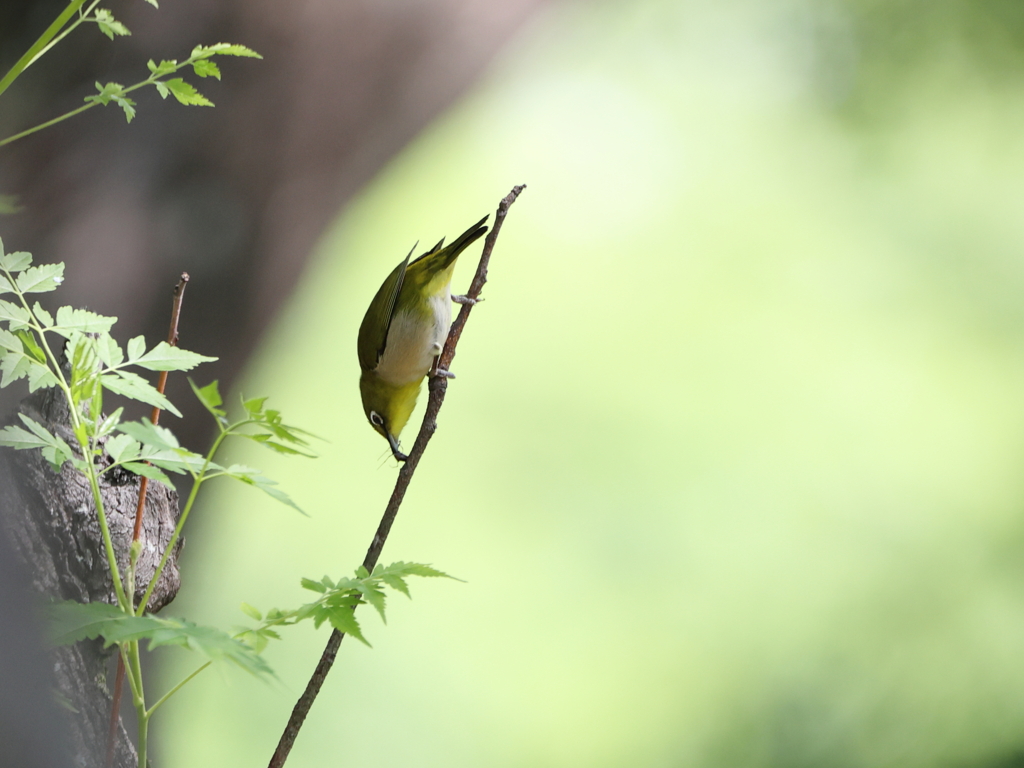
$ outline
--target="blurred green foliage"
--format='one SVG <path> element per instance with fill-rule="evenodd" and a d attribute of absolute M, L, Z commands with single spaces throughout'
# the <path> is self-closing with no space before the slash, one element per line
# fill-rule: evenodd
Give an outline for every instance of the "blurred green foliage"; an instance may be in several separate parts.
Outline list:
<path fill-rule="evenodd" d="M 302 573 L 347 573 L 361 558 L 393 483 L 394 469 L 358 406 L 355 333 L 369 297 L 410 245 L 456 234 L 520 181 L 530 184 L 502 230 L 483 304 L 466 330 L 439 429 L 396 524 L 384 558 L 428 561 L 469 583 L 430 583 L 391 607 L 388 628 L 366 625 L 373 651 L 347 642 L 288 764 L 301 766 L 985 766 L 1024 766 L 1024 226 L 1023 6 L 1015 2 L 650 2 L 555 5 L 525 31 L 474 94 L 419 138 L 343 215 L 250 374 L 244 390 L 266 392 L 299 423 L 332 440 L 318 462 L 280 462 L 267 468 L 313 517 L 306 521 L 226 486 L 205 508 L 207 527 L 185 550 L 182 610 L 197 621 L 222 615 L 240 598 L 265 604 L 294 602 Z M 269 655 L 283 687 L 209 677 L 168 706 L 162 762 L 170 766 L 259 764 L 266 760 L 327 636 L 299 633 Z M 468 281 L 471 258 L 464 257 L 455 281 Z"/>

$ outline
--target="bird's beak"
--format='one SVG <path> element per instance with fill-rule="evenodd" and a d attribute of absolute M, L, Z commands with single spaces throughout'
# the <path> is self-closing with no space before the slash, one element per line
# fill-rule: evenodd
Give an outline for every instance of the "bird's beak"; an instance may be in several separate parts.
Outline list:
<path fill-rule="evenodd" d="M 386 435 L 394 457 L 398 461 L 403 461 L 407 460 L 408 456 L 400 451 L 397 439 L 387 430 Z"/>

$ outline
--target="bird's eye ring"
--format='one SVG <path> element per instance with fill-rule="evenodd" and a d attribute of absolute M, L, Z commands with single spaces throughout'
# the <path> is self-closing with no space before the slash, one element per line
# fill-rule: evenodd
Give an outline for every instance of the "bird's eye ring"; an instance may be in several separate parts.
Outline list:
<path fill-rule="evenodd" d="M 384 426 L 384 421 L 382 417 L 375 411 L 370 411 L 369 417 L 371 422 L 375 425 L 380 426 Z"/>

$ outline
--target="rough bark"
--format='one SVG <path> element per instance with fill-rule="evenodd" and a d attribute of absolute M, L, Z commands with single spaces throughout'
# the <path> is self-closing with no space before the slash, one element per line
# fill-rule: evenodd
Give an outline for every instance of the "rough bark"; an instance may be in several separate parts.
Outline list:
<path fill-rule="evenodd" d="M 114 593 L 95 507 L 87 479 L 67 463 L 56 475 L 37 450 L 15 452 L 7 449 L 0 451 L 0 519 L 6 536 L 35 594 L 42 599 L 114 602 Z M 53 681 L 60 696 L 70 707 L 64 714 L 74 765 L 84 768 L 103 767 L 112 698 L 105 679 L 111 651 L 103 649 L 99 641 L 86 641 L 51 651 Z M 140 600 L 162 552 L 171 537 L 179 511 L 176 491 L 153 481 L 148 488 L 135 600 Z M 116 470 L 103 476 L 101 491 L 119 567 L 126 571 L 139 487 L 139 477 Z M 53 390 L 45 390 L 21 403 L 19 410 L 73 443 L 66 407 Z M 149 602 L 150 611 L 157 611 L 173 599 L 180 584 L 175 551 Z M 137 759 L 122 726 L 115 761 L 117 768 L 134 766 Z"/>

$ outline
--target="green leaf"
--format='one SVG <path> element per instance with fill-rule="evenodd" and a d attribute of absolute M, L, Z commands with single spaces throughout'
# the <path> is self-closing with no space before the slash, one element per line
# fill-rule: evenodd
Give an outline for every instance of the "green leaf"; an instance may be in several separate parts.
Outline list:
<path fill-rule="evenodd" d="M 26 327 L 31 319 L 30 313 L 22 307 L 5 300 L 0 300 L 0 321 L 7 321 L 10 325 L 10 330 L 15 330 Z"/>
<path fill-rule="evenodd" d="M 191 388 L 203 406 L 221 423 L 226 424 L 226 413 L 218 407 L 224 402 L 223 401 L 218 388 L 218 381 L 216 380 L 201 388 L 197 386 L 190 376 L 188 380 Z"/>
<path fill-rule="evenodd" d="M 140 335 L 129 340 L 127 346 L 128 362 L 133 362 L 144 354 L 145 350 L 145 342 L 144 337 Z"/>
<path fill-rule="evenodd" d="M 148 370 L 163 371 L 179 370 L 184 371 L 190 370 L 201 363 L 214 361 L 218 358 L 201 355 L 173 346 L 162 340 L 156 347 L 134 361 L 135 364 Z"/>
<path fill-rule="evenodd" d="M 173 433 L 167 428 L 154 424 L 147 418 L 140 422 L 128 422 L 118 425 L 118 431 L 130 435 L 141 443 L 163 449 L 172 450 L 178 450 L 180 445 Z"/>
<path fill-rule="evenodd" d="M 20 450 L 39 448 L 45 447 L 48 443 L 22 428 L 14 425 L 9 425 L 0 431 L 0 445 L 9 447 Z"/>
<path fill-rule="evenodd" d="M 262 621 L 262 615 L 260 611 L 253 606 L 245 602 L 242 602 L 240 608 L 248 616 L 257 621 Z"/>
<path fill-rule="evenodd" d="M 301 586 L 305 589 L 322 593 L 327 592 L 327 587 L 321 582 L 302 577 L 301 582 Z"/>
<path fill-rule="evenodd" d="M 47 388 L 55 386 L 58 382 L 57 378 L 46 366 L 39 364 L 34 364 L 29 368 L 27 376 L 30 394 L 41 388 Z"/>
<path fill-rule="evenodd" d="M 254 416 L 257 416 L 263 412 L 263 405 L 268 398 L 266 397 L 260 397 L 247 400 L 243 400 L 243 406 L 247 412 Z"/>
<path fill-rule="evenodd" d="M 114 412 L 104 418 L 96 428 L 95 433 L 97 437 L 104 437 L 113 431 L 118 425 L 123 411 L 123 407 L 118 407 Z"/>
<path fill-rule="evenodd" d="M 25 353 L 29 356 L 36 362 L 45 365 L 47 360 L 45 352 L 39 345 L 34 334 L 28 331 L 23 330 L 19 330 L 14 333 L 22 342 Z"/>
<path fill-rule="evenodd" d="M 260 59 L 264 58 L 253 50 L 241 45 L 222 43 L 218 43 L 211 46 L 196 46 L 192 52 L 190 58 L 206 58 L 213 55 L 225 55 L 256 58 Z"/>
<path fill-rule="evenodd" d="M 37 301 L 32 308 L 32 312 L 39 323 L 44 329 L 49 329 L 53 324 L 53 317 Z"/>
<path fill-rule="evenodd" d="M 162 60 L 158 65 L 152 60 L 147 61 L 147 67 L 153 75 L 160 77 L 174 73 L 178 68 L 176 60 Z"/>
<path fill-rule="evenodd" d="M 50 433 L 47 429 L 24 414 L 18 413 L 19 418 L 29 431 L 13 425 L 6 426 L 0 433 L 0 444 L 20 450 L 39 448 L 43 450 L 44 456 L 54 469 L 58 471 L 64 462 L 72 458 L 72 450 L 63 439 Z"/>
<path fill-rule="evenodd" d="M 102 333 L 94 342 L 96 353 L 100 360 L 108 367 L 113 368 L 121 364 L 124 359 L 124 354 L 117 342 L 107 333 Z"/>
<path fill-rule="evenodd" d="M 66 338 L 70 338 L 70 332 L 91 333 L 108 333 L 113 325 L 118 319 L 114 317 L 106 317 L 86 310 L 73 308 L 68 306 L 58 308 L 56 315 L 56 324 L 51 330 Z"/>
<path fill-rule="evenodd" d="M 331 607 L 326 609 L 326 618 L 334 628 L 355 638 L 369 647 L 371 646 L 362 634 L 361 629 L 353 611 L 349 606 L 340 606 L 338 607 Z M 315 623 L 317 627 L 323 621 L 317 621 Z"/>
<path fill-rule="evenodd" d="M 113 40 L 115 35 L 122 36 L 127 36 L 131 34 L 130 32 L 122 23 L 115 20 L 112 13 L 108 10 L 98 8 L 95 12 L 95 20 L 101 32 Z"/>
<path fill-rule="evenodd" d="M 277 483 L 264 476 L 256 469 L 237 464 L 230 466 L 223 470 L 224 475 L 231 477 L 258 488 L 273 498 L 291 507 L 304 515 L 307 514 L 286 494 L 277 488 Z"/>
<path fill-rule="evenodd" d="M 19 272 L 30 266 L 32 259 L 31 254 L 26 252 L 14 252 L 0 256 L 0 269 L 9 272 Z M 0 250 L 2 250 L 2 243 L 0 243 Z"/>
<path fill-rule="evenodd" d="M 106 646 L 136 640 L 149 639 L 149 649 L 163 645 L 176 645 L 196 651 L 214 661 L 228 660 L 257 676 L 273 676 L 272 669 L 250 647 L 215 628 L 199 626 L 185 620 L 148 615 L 139 617 L 122 611 L 119 607 L 103 603 L 81 603 L 67 601 L 50 605 L 51 630 L 55 644 L 66 645 L 81 640 L 102 637 Z"/>
<path fill-rule="evenodd" d="M 4 329 L 0 328 L 0 347 L 9 350 L 20 353 L 24 351 L 24 348 L 20 339 L 14 334 Z"/>
<path fill-rule="evenodd" d="M 153 465 L 139 462 L 127 462 L 121 465 L 135 474 L 149 478 L 149 479 L 161 482 L 169 486 L 173 486 L 173 484 L 165 473 Z"/>
<path fill-rule="evenodd" d="M 14 351 L 4 355 L 0 363 L 0 388 L 4 388 L 16 381 L 27 376 L 31 367 L 38 364 L 23 353 Z"/>
<path fill-rule="evenodd" d="M 46 264 L 28 268 L 21 272 L 16 279 L 17 288 L 22 293 L 37 293 L 53 291 L 65 280 L 63 276 L 64 266 L 63 262 L 55 264 Z"/>
<path fill-rule="evenodd" d="M 129 461 L 138 457 L 141 448 L 140 443 L 129 435 L 123 433 L 115 436 L 107 441 L 105 447 L 108 454 L 113 458 L 115 462 Z"/>
<path fill-rule="evenodd" d="M 21 205 L 19 196 L 14 194 L 0 194 L 0 215 L 13 214 L 18 213 L 24 210 L 24 206 Z"/>
<path fill-rule="evenodd" d="M 222 467 L 212 462 L 207 465 L 205 457 L 188 451 L 184 449 L 179 449 L 175 451 L 158 450 L 148 446 L 143 448 L 140 458 L 161 468 L 179 474 L 188 472 L 196 474 L 202 471 L 205 465 L 209 472 L 221 471 Z"/>
<path fill-rule="evenodd" d="M 200 93 L 190 84 L 185 81 L 181 78 L 173 78 L 169 80 L 160 81 L 155 84 L 163 97 L 166 98 L 167 92 L 174 96 L 181 104 L 187 105 L 208 106 L 212 107 L 214 104 Z M 162 90 L 159 85 L 163 85 Z"/>
<path fill-rule="evenodd" d="M 103 374 L 100 379 L 104 388 L 110 391 L 168 411 L 179 417 L 183 414 L 163 395 L 141 377 L 133 373 L 125 371 L 117 371 Z"/>
<path fill-rule="evenodd" d="M 196 61 L 192 65 L 196 75 L 202 78 L 212 76 L 219 80 L 221 79 L 221 74 L 218 66 L 212 60 L 206 59 L 201 59 Z"/>

